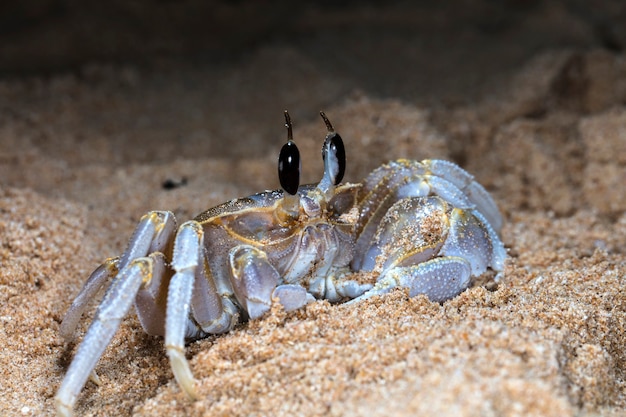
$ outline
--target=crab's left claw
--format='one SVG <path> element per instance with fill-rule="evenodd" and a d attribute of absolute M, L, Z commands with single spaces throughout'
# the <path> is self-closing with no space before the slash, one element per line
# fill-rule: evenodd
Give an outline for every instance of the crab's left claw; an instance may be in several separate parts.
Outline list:
<path fill-rule="evenodd" d="M 506 252 L 500 239 L 483 215 L 478 210 L 453 208 L 440 196 L 429 197 L 409 197 L 398 201 L 392 205 L 381 221 L 372 245 L 364 258 L 363 267 L 380 272 L 380 276 L 373 288 L 353 301 L 369 298 L 374 295 L 383 294 L 397 287 L 409 288 L 409 296 L 424 294 L 432 301 L 441 302 L 457 295 L 469 286 L 471 276 L 479 276 L 490 267 L 497 272 L 503 269 Z"/>
<path fill-rule="evenodd" d="M 410 297 L 425 293 L 432 302 L 442 302 L 454 297 L 467 288 L 470 282 L 471 267 L 468 261 L 459 257 L 443 257 L 434 259 L 411 266 L 394 268 L 378 280 L 374 287 L 361 296 L 351 300 L 347 305 L 373 296 L 385 294 L 395 288 L 408 288 Z"/>

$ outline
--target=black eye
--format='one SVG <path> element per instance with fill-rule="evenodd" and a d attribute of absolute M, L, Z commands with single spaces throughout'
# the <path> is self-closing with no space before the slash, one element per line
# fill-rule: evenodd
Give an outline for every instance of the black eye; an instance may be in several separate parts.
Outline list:
<path fill-rule="evenodd" d="M 322 156 L 326 166 L 326 158 L 328 153 L 330 153 L 330 175 L 333 176 L 334 185 L 338 185 L 344 177 L 346 166 L 346 159 L 345 148 L 341 136 L 335 132 L 331 123 L 323 111 L 319 112 L 329 132 L 326 136 L 322 150 Z"/>
<path fill-rule="evenodd" d="M 346 158 L 345 149 L 342 138 L 338 133 L 333 132 L 328 134 L 325 140 L 323 149 L 322 150 L 322 155 L 324 160 L 326 159 L 326 155 L 329 151 L 333 155 L 337 162 L 337 170 L 336 174 L 334 178 L 334 185 L 338 185 L 344 177 L 346 166 Z"/>
<path fill-rule="evenodd" d="M 331 143 L 331 150 L 336 156 L 338 163 L 338 170 L 337 174 L 335 178 L 335 185 L 338 185 L 344 177 L 346 166 L 346 157 L 345 150 L 342 138 L 339 134 L 336 134 L 330 139 Z"/>
<path fill-rule="evenodd" d="M 288 141 L 281 149 L 278 162 L 278 174 L 281 187 L 288 193 L 292 195 L 296 194 L 299 186 L 300 178 L 301 163 L 299 151 L 296 145 L 293 141 Z"/>

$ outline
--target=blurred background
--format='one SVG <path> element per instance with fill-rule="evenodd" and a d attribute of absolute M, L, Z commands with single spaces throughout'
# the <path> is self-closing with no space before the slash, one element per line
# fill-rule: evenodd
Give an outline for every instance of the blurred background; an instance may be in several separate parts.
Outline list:
<path fill-rule="evenodd" d="M 626 2 L 616 0 L 581 1 L 500 0 L 330 2 L 157 0 L 111 1 L 33 0 L 0 4 L 0 184 L 29 188 L 95 204 L 83 188 L 100 188 L 103 202 L 111 199 L 103 190 L 116 174 L 121 183 L 179 181 L 184 177 L 199 191 L 244 184 L 243 195 L 276 186 L 275 157 L 285 138 L 282 111 L 288 108 L 294 122 L 294 133 L 303 154 L 303 181 L 316 181 L 320 174 L 319 142 L 325 131 L 317 112 L 323 108 L 348 143 L 347 181 L 358 181 L 382 162 L 400 157 L 452 159 L 474 174 L 490 191 L 516 208 L 547 209 L 560 214 L 571 214 L 580 200 L 612 214 L 626 207 L 626 195 L 611 193 L 613 201 L 604 204 L 602 197 L 621 181 L 625 156 L 601 148 L 579 125 L 581 119 L 626 104 L 626 65 L 622 55 L 626 42 Z M 115 171 L 130 164 L 165 165 L 186 160 L 184 167 L 170 167 L 171 174 L 133 173 Z M 155 200 L 145 200 L 136 210 L 151 209 L 164 200 L 153 193 Z M 193 167 L 199 159 L 219 160 L 224 166 Z M 202 201 L 202 209 L 216 201 Z M 593 122 L 608 127 L 607 120 Z"/>
<path fill-rule="evenodd" d="M 547 51 L 574 49 L 578 51 L 599 48 L 619 54 L 626 44 L 626 4 L 620 0 L 570 1 L 513 0 L 403 1 L 320 1 L 296 3 L 287 1 L 145 0 L 123 1 L 27 0 L 0 4 L 0 78 L 6 83 L 16 79 L 25 80 L 21 89 L 12 88 L 0 95 L 1 110 L 19 113 L 20 103 L 37 103 L 37 110 L 63 118 L 63 100 L 81 100 L 82 118 L 88 118 L 90 128 L 120 147 L 133 138 L 139 145 L 147 132 L 152 139 L 176 136 L 187 145 L 166 145 L 160 150 L 139 149 L 131 156 L 136 160 L 161 160 L 175 153 L 183 157 L 202 155 L 259 154 L 263 145 L 262 137 L 282 135 L 281 111 L 289 107 L 296 122 L 315 119 L 317 110 L 337 104 L 354 92 L 377 98 L 393 98 L 419 105 L 448 108 L 477 101 L 497 90 L 529 59 Z M 99 93 L 98 98 L 76 97 L 78 84 L 87 84 Z M 74 135 L 97 137 L 88 127 L 82 127 Z M 83 158 L 104 158 L 102 148 L 92 154 L 87 151 Z M 63 146 L 50 148 L 47 152 L 66 152 Z M 255 128 L 240 128 L 243 119 Z M 49 127 L 57 121 L 46 120 Z"/>

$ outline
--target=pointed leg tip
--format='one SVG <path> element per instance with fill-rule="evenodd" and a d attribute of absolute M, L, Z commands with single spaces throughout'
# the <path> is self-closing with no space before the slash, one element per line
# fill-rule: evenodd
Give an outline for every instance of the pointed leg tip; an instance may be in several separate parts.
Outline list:
<path fill-rule="evenodd" d="M 195 384 L 193 383 L 192 382 L 191 386 L 185 388 L 185 392 L 190 400 L 193 401 L 197 401 L 199 398 L 199 396 L 195 388 Z"/>
<path fill-rule="evenodd" d="M 61 399 L 59 397 L 55 397 L 55 403 L 56 413 L 57 417 L 72 417 L 73 415 L 73 408 L 71 405 L 67 404 Z"/>
<path fill-rule="evenodd" d="M 90 375 L 89 376 L 89 380 L 96 384 L 96 385 L 100 386 L 102 385 L 102 381 L 101 380 L 95 371 L 96 370 L 92 370 Z"/>
<path fill-rule="evenodd" d="M 191 371 L 189 364 L 182 351 L 175 347 L 169 347 L 167 348 L 173 373 L 181 389 L 190 399 L 195 401 L 199 398 L 195 386 L 195 380 Z"/>

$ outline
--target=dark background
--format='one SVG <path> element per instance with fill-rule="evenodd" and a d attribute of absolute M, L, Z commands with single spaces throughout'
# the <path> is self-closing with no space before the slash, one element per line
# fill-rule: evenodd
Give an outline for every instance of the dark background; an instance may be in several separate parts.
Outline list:
<path fill-rule="evenodd" d="M 620 0 L 601 0 L 597 1 L 477 0 L 433 2 L 427 1 L 320 1 L 297 4 L 287 1 L 261 1 L 141 0 L 131 1 L 30 0 L 17 2 L 4 2 L 0 7 L 0 75 L 21 76 L 27 74 L 47 74 L 82 69 L 86 64 L 103 63 L 130 64 L 151 67 L 185 65 L 217 65 L 243 59 L 255 49 L 268 45 L 288 45 L 304 50 L 317 61 L 323 62 L 329 71 L 347 77 L 354 85 L 379 94 L 417 98 L 435 94 L 442 89 L 454 89 L 459 94 L 472 93 L 503 71 L 508 71 L 539 52 L 551 49 L 603 47 L 616 52 L 622 51 L 626 43 L 626 6 Z M 432 81 L 410 91 L 403 89 L 402 78 L 410 75 L 406 68 L 419 68 L 426 72 L 414 76 L 428 76 Z"/>
<path fill-rule="evenodd" d="M 450 114 L 449 110 L 483 100 L 496 92 L 510 90 L 511 77 L 533 57 L 553 52 L 603 50 L 618 55 L 626 45 L 626 3 L 618 0 L 583 1 L 489 0 L 398 2 L 321 1 L 298 4 L 286 1 L 203 1 L 149 0 L 126 1 L 32 0 L 0 4 L 0 79 L 7 83 L 18 82 L 0 94 L 0 113 L 41 125 L 35 130 L 54 130 L 58 123 L 70 128 L 72 140 L 57 144 L 50 133 L 31 138 L 33 144 L 53 156 L 62 156 L 84 143 L 86 138 L 107 140 L 112 148 L 134 146 L 133 152 L 121 152 L 104 162 L 125 163 L 128 154 L 136 161 L 168 161 L 174 154 L 187 159 L 201 155 L 242 157 L 268 152 L 266 142 L 283 135 L 281 113 L 288 107 L 296 124 L 313 121 L 319 109 L 328 109 L 355 94 L 384 99 L 390 98 Z M 559 97 L 575 96 L 586 87 L 577 81 L 585 63 L 574 62 L 565 69 L 572 73 L 561 78 Z M 100 161 L 108 156 L 97 150 L 82 148 L 79 162 Z M 68 101 L 80 102 L 81 113 L 58 120 Z M 34 105 L 38 121 L 20 109 Z M 452 155 L 461 164 L 462 157 Z"/>

